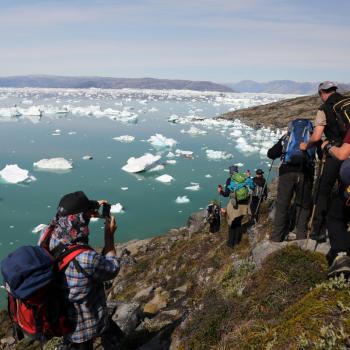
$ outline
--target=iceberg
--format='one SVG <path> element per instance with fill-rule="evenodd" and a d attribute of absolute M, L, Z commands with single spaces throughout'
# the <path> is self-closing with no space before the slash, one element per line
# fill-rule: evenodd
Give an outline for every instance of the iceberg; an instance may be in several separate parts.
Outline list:
<path fill-rule="evenodd" d="M 23 182 L 30 182 L 36 180 L 35 177 L 29 175 L 29 171 L 25 169 L 20 168 L 17 164 L 9 164 L 11 165 L 6 165 L 0 172 L 0 177 L 6 182 L 15 184 Z"/>
<path fill-rule="evenodd" d="M 181 133 L 186 133 L 192 135 L 203 135 L 207 134 L 207 131 L 199 129 L 193 126 L 188 130 L 181 130 Z"/>
<path fill-rule="evenodd" d="M 160 164 L 158 165 L 157 165 L 149 170 L 151 172 L 155 172 L 164 170 L 165 166 L 164 168 L 164 165 Z"/>
<path fill-rule="evenodd" d="M 42 111 L 39 107 L 33 106 L 26 109 L 20 109 L 20 113 L 25 116 L 42 116 Z"/>
<path fill-rule="evenodd" d="M 153 145 L 155 147 L 165 148 L 166 147 L 170 147 L 170 148 L 176 145 L 177 143 L 177 141 L 171 138 L 167 138 L 161 134 L 157 133 L 156 134 L 150 137 L 147 141 Z"/>
<path fill-rule="evenodd" d="M 183 157 L 191 159 L 193 158 L 193 152 L 191 151 L 187 151 L 179 149 L 176 149 L 175 153 L 177 157 L 183 156 Z"/>
<path fill-rule="evenodd" d="M 212 175 L 208 174 L 206 174 L 205 177 L 208 178 L 212 178 Z"/>
<path fill-rule="evenodd" d="M 168 164 L 173 164 L 171 165 L 176 164 L 177 161 L 172 159 L 168 160 L 165 162 Z"/>
<path fill-rule="evenodd" d="M 113 140 L 114 140 L 125 143 L 130 143 L 134 141 L 135 139 L 135 137 L 130 135 L 120 135 L 122 136 L 114 137 Z"/>
<path fill-rule="evenodd" d="M 55 170 L 68 170 L 73 168 L 72 163 L 64 158 L 60 157 L 56 157 L 58 158 L 44 159 L 37 161 L 39 162 L 34 162 L 33 165 L 34 167 L 42 169 Z"/>
<path fill-rule="evenodd" d="M 212 159 L 216 159 L 214 160 L 221 159 L 229 159 L 233 158 L 233 155 L 224 151 L 206 150 L 206 152 L 207 158 Z"/>
<path fill-rule="evenodd" d="M 84 160 L 92 160 L 93 158 L 94 157 L 90 155 L 86 155 L 81 158 Z"/>
<path fill-rule="evenodd" d="M 189 203 L 190 201 L 187 196 L 178 196 L 175 201 L 176 203 L 181 204 Z"/>
<path fill-rule="evenodd" d="M 191 182 L 191 186 L 185 187 L 186 190 L 194 191 L 198 191 L 200 188 L 200 187 L 199 183 L 197 183 Z"/>
<path fill-rule="evenodd" d="M 172 176 L 165 174 L 163 175 L 162 175 L 156 178 L 155 180 L 165 183 L 171 183 L 172 180 L 173 182 L 174 178 Z"/>
<path fill-rule="evenodd" d="M 122 192 L 123 191 L 127 191 L 128 189 L 128 187 L 121 187 Z"/>
<path fill-rule="evenodd" d="M 146 153 L 146 154 L 138 158 L 132 157 L 127 160 L 127 164 L 122 167 L 122 170 L 132 173 L 136 173 L 144 171 L 150 168 L 154 165 L 160 160 L 161 156 L 157 155 L 158 156 L 155 156 L 149 153 Z"/>
<path fill-rule="evenodd" d="M 110 212 L 114 214 L 116 213 L 120 213 L 124 212 L 123 207 L 120 203 L 118 203 L 111 205 L 111 207 Z"/>
<path fill-rule="evenodd" d="M 39 233 L 48 226 L 46 225 L 48 224 L 40 224 L 36 226 L 32 231 L 32 233 Z"/>

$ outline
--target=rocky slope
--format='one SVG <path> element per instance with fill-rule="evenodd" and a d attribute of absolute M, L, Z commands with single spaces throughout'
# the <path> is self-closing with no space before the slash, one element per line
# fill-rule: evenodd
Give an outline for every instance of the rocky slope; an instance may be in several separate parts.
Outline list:
<path fill-rule="evenodd" d="M 321 103 L 320 98 L 316 95 L 312 96 L 306 96 L 290 99 L 288 99 L 268 104 L 226 113 L 221 116 L 221 118 L 232 120 L 234 119 L 238 119 L 247 124 L 258 128 L 262 126 L 267 126 L 281 128 L 285 127 L 289 121 L 298 118 L 313 118 L 315 115 L 317 110 Z M 350 91 L 344 94 L 350 97 Z"/>

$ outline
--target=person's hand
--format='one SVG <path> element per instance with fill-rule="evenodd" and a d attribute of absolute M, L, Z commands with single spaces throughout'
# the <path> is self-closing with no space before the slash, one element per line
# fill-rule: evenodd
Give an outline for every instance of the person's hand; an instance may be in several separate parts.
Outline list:
<path fill-rule="evenodd" d="M 220 195 L 223 191 L 221 184 L 220 186 L 219 184 L 217 190 Z"/>
<path fill-rule="evenodd" d="M 306 151 L 307 150 L 307 146 L 308 144 L 304 142 L 301 142 L 299 148 L 301 149 L 299 150 Z"/>
<path fill-rule="evenodd" d="M 321 149 L 324 150 L 324 148 L 328 143 L 329 145 L 329 141 L 327 140 L 323 142 L 321 146 Z"/>
<path fill-rule="evenodd" d="M 116 220 L 114 216 L 109 216 L 111 217 L 106 218 L 105 223 L 105 233 L 109 235 L 113 236 L 117 228 L 117 225 Z"/>
<path fill-rule="evenodd" d="M 104 204 L 108 204 L 108 201 L 106 200 L 98 200 L 98 202 L 100 206 Z"/>

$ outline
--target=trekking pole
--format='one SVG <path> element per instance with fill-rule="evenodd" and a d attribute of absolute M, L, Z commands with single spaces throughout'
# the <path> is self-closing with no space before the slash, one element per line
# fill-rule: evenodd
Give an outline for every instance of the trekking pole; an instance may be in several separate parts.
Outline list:
<path fill-rule="evenodd" d="M 259 209 L 261 203 L 262 197 L 265 191 L 265 189 L 267 186 L 268 182 L 275 159 L 273 159 L 270 165 L 270 166 L 267 178 L 266 179 L 265 184 L 264 184 L 262 192 L 259 197 L 259 201 L 256 209 L 253 215 L 253 219 L 254 218 Z"/>
<path fill-rule="evenodd" d="M 311 233 L 313 226 L 313 221 L 315 213 L 316 205 L 318 197 L 320 184 L 320 177 L 322 176 L 324 168 L 325 162 L 325 158 L 324 155 L 320 161 L 319 159 L 318 166 L 316 179 L 317 183 L 317 189 L 315 192 L 314 202 L 311 214 L 308 225 L 308 229 L 306 245 L 305 248 L 309 247 L 308 246 L 309 241 Z M 316 251 L 318 245 L 317 241 L 315 246 L 314 251 Z"/>

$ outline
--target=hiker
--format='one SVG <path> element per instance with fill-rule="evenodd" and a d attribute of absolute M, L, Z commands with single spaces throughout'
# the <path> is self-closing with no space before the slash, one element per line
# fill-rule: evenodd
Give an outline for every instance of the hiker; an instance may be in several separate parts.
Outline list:
<path fill-rule="evenodd" d="M 209 203 L 206 209 L 206 220 L 209 224 L 209 232 L 211 233 L 215 233 L 220 231 L 221 214 L 221 210 L 220 205 L 217 201 L 211 201 L 213 202 Z"/>
<path fill-rule="evenodd" d="M 321 146 L 324 152 L 328 155 L 339 160 L 343 161 L 349 158 L 350 156 L 350 128 L 343 139 L 343 144 L 339 147 L 336 146 L 331 143 L 327 140 L 323 142 L 322 146 Z"/>
<path fill-rule="evenodd" d="M 238 166 L 230 166 L 230 172 L 231 176 L 226 180 L 225 190 L 220 184 L 218 187 L 218 194 L 227 197 L 231 197 L 227 205 L 225 213 L 228 226 L 228 236 L 227 245 L 232 248 L 236 245 L 240 243 L 243 234 L 250 220 L 250 199 L 249 190 L 253 190 L 254 186 L 252 179 L 244 174 L 238 172 Z"/>
<path fill-rule="evenodd" d="M 112 216 L 106 215 L 104 230 L 104 246 L 102 252 L 98 253 L 92 249 L 86 250 L 78 255 L 71 261 L 60 279 L 59 288 L 67 304 L 67 315 L 73 326 L 73 330 L 64 337 L 65 349 L 93 349 L 93 342 L 96 337 L 102 335 L 107 329 L 109 324 L 105 293 L 103 282 L 113 279 L 119 273 L 119 264 L 114 243 L 114 234 L 117 228 L 116 219 Z M 39 244 L 48 244 L 50 252 L 75 245 L 87 245 L 89 241 L 89 222 L 91 217 L 99 216 L 98 211 L 99 207 L 109 205 L 105 200 L 94 201 L 88 199 L 82 191 L 67 194 L 60 200 L 56 216 L 42 234 L 39 240 Z M 49 237 L 49 241 L 45 242 L 46 237 Z"/>
<path fill-rule="evenodd" d="M 312 160 L 314 153 L 301 152 L 299 149 L 299 143 L 295 145 L 295 149 L 292 148 L 292 143 L 288 141 L 294 131 L 301 130 L 298 126 L 300 123 L 303 137 L 307 134 L 303 131 L 306 127 L 311 133 L 312 127 L 311 121 L 304 119 L 296 119 L 289 124 L 289 129 L 288 133 L 284 134 L 274 146 L 268 150 L 267 157 L 274 160 L 279 158 L 282 160 L 279 168 L 275 218 L 274 221 L 272 233 L 270 237 L 270 241 L 282 242 L 295 227 L 296 239 L 305 239 L 307 235 L 307 225 L 311 204 L 311 196 L 313 180 L 314 168 Z M 292 205 L 292 200 L 294 196 L 294 205 Z M 292 137 L 298 138 L 296 134 Z"/>
<path fill-rule="evenodd" d="M 264 173 L 262 169 L 257 169 L 256 171 L 256 175 L 253 179 L 254 186 L 254 190 L 252 191 L 252 195 L 250 207 L 252 218 L 256 222 L 258 222 L 258 220 L 260 205 L 262 201 L 267 199 L 267 187 L 266 180 L 263 175 Z"/>
<path fill-rule="evenodd" d="M 337 121 L 337 117 L 332 107 L 345 98 L 341 94 L 337 93 L 337 85 L 329 81 L 325 81 L 318 85 L 318 93 L 323 103 L 317 112 L 314 122 L 314 131 L 310 139 L 307 143 L 303 141 L 300 145 L 300 150 L 306 150 L 320 142 L 323 134 L 324 134 L 329 143 L 335 146 L 341 146 L 343 137 L 341 130 Z M 315 239 L 319 242 L 323 242 L 326 240 L 325 229 L 325 220 L 328 209 L 329 199 L 340 169 L 341 161 L 326 154 L 325 156 L 323 170 L 320 176 L 317 194 L 317 198 L 315 198 L 315 211 L 312 226 L 311 238 Z"/>
<path fill-rule="evenodd" d="M 340 169 L 340 184 L 336 193 L 332 193 L 328 214 L 327 212 L 327 228 L 331 246 L 331 248 L 327 255 L 327 259 L 329 264 L 328 276 L 332 277 L 341 273 L 350 274 L 350 236 L 348 230 L 348 225 L 350 221 L 350 159 L 344 161 Z"/>

